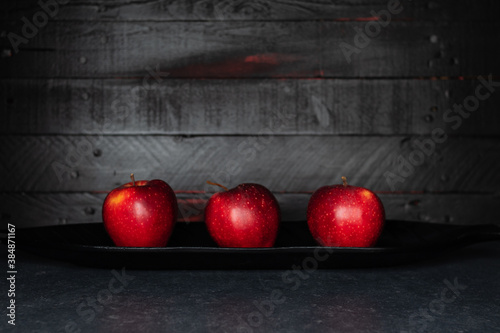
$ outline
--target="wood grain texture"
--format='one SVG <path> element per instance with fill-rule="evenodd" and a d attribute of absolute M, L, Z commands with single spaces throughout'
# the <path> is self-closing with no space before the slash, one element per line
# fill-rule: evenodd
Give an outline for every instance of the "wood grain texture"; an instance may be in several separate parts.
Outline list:
<path fill-rule="evenodd" d="M 500 31 L 500 22 L 433 23 L 429 22 L 393 22 L 386 27 L 364 47 L 359 46 L 358 51 L 350 56 L 348 62 L 341 47 L 345 42 L 353 47 L 357 29 L 363 30 L 369 22 L 260 22 L 195 22 L 188 24 L 181 22 L 52 22 L 25 45 L 21 45 L 19 53 L 0 59 L 1 78 L 97 78 L 134 77 L 142 79 L 151 72 L 159 72 L 158 77 L 202 78 L 323 77 L 397 77 L 472 76 L 492 74 L 500 75 L 500 64 L 497 60 L 500 52 L 495 43 L 495 37 Z M 3 22 L 3 30 L 16 32 L 21 29 L 18 22 Z M 7 50 L 12 48 L 7 38 L 1 38 L 0 46 Z"/>
<path fill-rule="evenodd" d="M 479 109 L 455 129 L 456 122 L 445 122 L 443 116 L 455 103 L 462 104 L 466 96 L 473 95 L 480 82 L 476 80 L 359 80 L 324 79 L 320 80 L 275 80 L 271 79 L 253 80 L 203 80 L 165 79 L 152 89 L 145 89 L 141 80 L 92 80 L 36 79 L 30 80 L 0 80 L 0 113 L 3 117 L 0 123 L 0 133 L 7 134 L 172 134 L 176 135 L 257 134 L 303 134 L 326 135 L 332 134 L 367 135 L 430 135 L 435 128 L 441 128 L 451 135 L 469 135 L 498 136 L 500 92 L 495 92 L 488 98 L 480 103 Z"/>
<path fill-rule="evenodd" d="M 477 195 L 473 194 L 465 195 L 447 194 L 443 195 L 431 194 L 383 194 L 379 194 L 385 208 L 387 219 L 392 219 L 469 225 L 491 223 L 500 223 L 500 214 L 497 208 L 500 197 L 492 195 Z M 51 193 L 11 194 L 0 193 L 0 199 L 2 206 L 0 211 L 2 223 L 15 223 L 17 227 L 24 227 L 62 224 L 102 222 L 101 213 L 102 204 L 106 195 L 105 193 Z M 287 194 L 277 193 L 275 195 L 279 202 L 282 213 L 282 221 L 292 221 L 305 220 L 307 204 L 311 194 Z M 203 214 L 204 206 L 211 193 L 194 195 L 177 194 L 180 210 L 179 221 L 203 221 Z M 479 217 L 477 211 L 481 212 Z"/>
<path fill-rule="evenodd" d="M 319 0 L 307 1 L 285 0 L 234 1 L 218 0 L 92 0 L 73 0 L 57 9 L 54 17 L 15 52 L 6 35 L 11 32 L 22 35 L 23 17 L 31 18 L 41 10 L 38 0 L 21 0 L 1 3 L 0 112 L 0 175 L 1 221 L 15 221 L 19 226 L 73 223 L 98 221 L 105 192 L 127 181 L 130 171 L 142 179 L 161 178 L 180 191 L 181 219 L 199 221 L 207 195 L 186 192 L 214 190 L 204 185 L 207 179 L 233 186 L 243 182 L 259 182 L 277 193 L 286 220 L 304 219 L 309 192 L 347 176 L 350 183 L 380 191 L 390 218 L 464 224 L 500 222 L 498 210 L 500 182 L 499 93 L 492 94 L 456 129 L 443 121 L 444 111 L 476 93 L 477 75 L 500 75 L 500 50 L 497 46 L 499 1 L 488 0 L 472 6 L 468 0 L 402 1 L 404 11 L 391 17 L 391 22 L 347 59 L 340 46 L 355 45 L 356 30 L 378 25 L 374 12 L 387 8 L 387 0 Z M 431 140 L 433 129 L 443 129 L 451 137 L 429 148 L 414 140 Z M 422 165 L 413 167 L 408 161 L 420 154 Z M 430 149 L 429 155 L 419 152 Z"/>
<path fill-rule="evenodd" d="M 371 17 L 371 10 L 379 11 L 387 8 L 388 0 L 362 0 L 350 1 L 328 0 L 299 1 L 293 0 L 261 0 L 257 1 L 247 0 L 230 1 L 224 0 L 179 0 L 119 1 L 95 0 L 91 2 L 82 0 L 71 0 L 68 4 L 60 7 L 54 20 L 125 20 L 129 21 L 140 20 L 170 21 L 183 20 L 189 21 L 206 20 L 266 20 L 270 21 L 279 20 L 337 20 L 360 19 Z M 439 1 L 417 0 L 408 1 L 402 0 L 403 11 L 398 19 L 413 20 L 432 20 L 436 21 L 449 20 L 457 21 L 488 20 L 494 20 L 500 8 L 497 1 L 487 0 L 473 6 L 467 0 L 443 0 Z M 10 2 L 2 1 L 2 19 L 14 20 L 23 16 L 31 16 L 39 9 L 38 0 L 19 0 Z"/>
<path fill-rule="evenodd" d="M 441 191 L 497 192 L 500 187 L 500 140 L 492 138 L 448 138 L 442 143 L 436 143 L 434 148 L 419 148 L 415 137 L 397 136 L 392 137 L 368 136 L 219 136 L 195 137 L 143 136 L 0 136 L 0 155 L 6 157 L 0 161 L 0 172 L 3 176 L 0 191 L 107 191 L 128 181 L 130 173 L 134 172 L 139 179 L 159 178 L 168 182 L 176 190 L 204 190 L 206 179 L 233 186 L 246 181 L 260 183 L 275 191 L 312 191 L 323 185 L 340 182 L 340 176 L 346 176 L 351 184 L 366 187 L 378 191 Z M 390 172 L 402 178 L 391 187 L 386 172 Z M 405 167 L 410 160 L 421 164 L 412 170 Z M 429 149 L 428 156 L 421 152 Z M 418 140 L 431 140 L 427 137 Z"/>

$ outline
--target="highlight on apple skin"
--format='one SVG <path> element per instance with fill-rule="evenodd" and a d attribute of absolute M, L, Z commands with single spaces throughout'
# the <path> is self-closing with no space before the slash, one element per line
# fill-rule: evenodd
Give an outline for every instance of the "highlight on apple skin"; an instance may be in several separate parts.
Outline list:
<path fill-rule="evenodd" d="M 277 236 L 280 220 L 280 207 L 274 195 L 265 187 L 259 184 L 247 183 L 241 184 L 232 189 L 228 189 L 216 183 L 206 182 L 213 185 L 217 185 L 225 189 L 225 191 L 216 193 L 210 198 L 205 208 L 205 222 L 209 233 L 216 243 L 221 247 L 261 248 L 273 246 Z"/>
<path fill-rule="evenodd" d="M 177 219 L 178 211 L 177 199 L 174 192 L 166 182 L 158 179 L 149 181 L 145 180 L 135 181 L 133 173 L 131 176 L 132 182 L 123 185 L 111 191 L 104 200 L 102 212 L 104 227 L 116 246 L 127 247 L 165 247 L 171 235 Z"/>
<path fill-rule="evenodd" d="M 376 194 L 365 188 L 348 185 L 345 177 L 342 177 L 343 184 L 327 186 L 321 187 L 314 192 L 309 201 L 307 211 L 307 221 L 309 229 L 312 235 L 320 245 L 332 247 L 371 247 L 375 245 L 382 232 L 385 221 L 385 211 L 382 202 Z"/>

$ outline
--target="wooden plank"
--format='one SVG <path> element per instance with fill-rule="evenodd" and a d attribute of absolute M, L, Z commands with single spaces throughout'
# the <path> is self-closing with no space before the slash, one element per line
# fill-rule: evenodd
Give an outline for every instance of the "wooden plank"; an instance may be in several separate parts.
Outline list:
<path fill-rule="evenodd" d="M 433 191 L 496 192 L 500 187 L 500 140 L 493 138 L 435 138 L 434 147 L 415 143 L 432 140 L 428 137 L 422 138 L 399 136 L 201 136 L 191 137 L 150 136 L 0 136 L 0 173 L 3 177 L 0 187 L 0 191 L 107 191 L 128 181 L 131 171 L 140 179 L 159 178 L 169 182 L 175 190 L 193 189 L 204 190 L 207 179 L 231 186 L 244 182 L 259 182 L 274 191 L 311 191 L 326 184 L 339 182 L 341 176 L 346 176 L 351 184 L 366 187 L 379 191 Z M 411 167 L 410 161 L 418 166 Z M 387 172 L 393 173 L 389 179 Z"/>
<path fill-rule="evenodd" d="M 191 80 L 177 79 L 165 80 L 150 90 L 144 87 L 141 80 L 93 80 L 36 79 L 32 80 L 1 80 L 0 87 L 0 112 L 3 116 L 0 126 L 0 133 L 7 134 L 141 134 L 208 135 L 221 134 L 297 134 L 428 135 L 436 128 L 443 128 L 451 135 L 479 135 L 498 136 L 500 93 L 494 93 L 480 104 L 480 108 L 454 130 L 455 122 L 445 122 L 443 117 L 454 103 L 462 104 L 468 95 L 473 95 L 480 82 L 476 80 L 416 80 L 388 79 L 366 80 L 359 79 L 287 80 L 264 79 L 260 80 Z"/>
<path fill-rule="evenodd" d="M 446 223 L 467 225 L 489 223 L 499 223 L 498 196 L 491 195 L 461 194 L 390 194 L 383 193 L 379 195 L 385 207 L 387 219 L 422 221 L 432 223 Z M 102 204 L 106 195 L 105 193 L 48 193 L 12 194 L 0 193 L 0 199 L 2 203 L 1 214 L 2 223 L 15 223 L 17 227 L 24 227 L 63 224 L 102 222 L 101 213 Z M 282 212 L 282 221 L 297 221 L 306 219 L 306 210 L 310 194 L 290 194 L 276 193 Z M 203 221 L 203 212 L 206 201 L 212 193 L 198 194 L 181 194 L 177 193 L 180 210 L 179 221 L 184 222 L 188 221 L 197 222 Z"/>
<path fill-rule="evenodd" d="M 356 29 L 365 29 L 370 22 L 314 22 L 194 22 L 189 24 L 176 22 L 52 22 L 25 45 L 21 45 L 19 53 L 12 52 L 12 56 L 0 58 L 0 68 L 3 78 L 56 78 L 93 78 L 134 77 L 142 79 L 151 72 L 161 72 L 163 76 L 184 78 L 303 77 L 393 77 L 474 76 L 500 73 L 500 64 L 497 60 L 500 52 L 496 47 L 494 38 L 500 31 L 500 22 L 433 23 L 429 22 L 392 22 L 366 44 L 355 44 Z M 4 22 L 4 31 L 17 31 L 16 22 Z M 352 47 L 358 45 L 357 51 L 348 57 L 344 55 L 347 43 Z M 0 46 L 6 50 L 13 49 L 7 38 L 1 38 Z"/>
<path fill-rule="evenodd" d="M 186 0 L 120 1 L 96 0 L 90 2 L 82 0 L 72 0 L 67 5 L 58 7 L 57 14 L 52 20 L 125 20 L 129 21 L 140 20 L 170 21 L 183 20 L 189 21 L 206 20 L 340 20 L 361 19 L 373 16 L 370 11 L 379 11 L 388 8 L 388 0 L 363 0 L 351 1 L 325 0 L 305 1 L 287 0 L 233 1 L 211 0 Z M 402 0 L 401 4 L 403 11 L 396 19 L 415 20 L 430 20 L 477 21 L 494 20 L 500 8 L 497 1 L 484 1 L 473 6 L 467 0 L 444 0 L 438 1 L 418 0 L 406 1 Z M 2 19 L 8 19 L 12 20 L 24 16 L 30 17 L 41 9 L 37 0 L 18 0 L 14 2 L 2 2 L 3 14 Z"/>

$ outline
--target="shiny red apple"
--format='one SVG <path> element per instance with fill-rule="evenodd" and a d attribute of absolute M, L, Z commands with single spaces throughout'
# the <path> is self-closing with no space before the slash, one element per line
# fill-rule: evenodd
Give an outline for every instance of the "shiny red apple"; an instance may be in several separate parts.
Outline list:
<path fill-rule="evenodd" d="M 222 187 L 227 191 L 215 193 L 209 200 L 205 208 L 205 220 L 207 228 L 211 236 L 218 245 L 222 247 L 233 247 L 250 248 L 273 247 L 278 231 L 280 219 L 280 210 L 278 202 L 272 193 L 264 186 L 257 184 L 249 183 L 241 184 L 230 190 L 218 184 L 207 182 L 210 184 L 217 185 Z"/>
<path fill-rule="evenodd" d="M 382 203 L 376 194 L 365 188 L 348 185 L 345 177 L 342 177 L 343 184 L 339 185 L 325 186 L 320 188 L 314 192 L 310 199 L 307 210 L 307 222 L 312 235 L 318 242 L 321 246 L 344 247 L 369 247 L 374 246 L 382 231 L 385 219 L 385 211 Z"/>
<path fill-rule="evenodd" d="M 136 181 L 131 174 L 132 182 L 123 185 L 111 191 L 107 196 L 104 202 L 102 212 L 104 224 L 106 230 L 116 246 L 131 247 L 164 247 L 167 243 L 176 222 L 178 209 L 176 195 L 166 182 L 157 179 L 149 181 L 144 180 Z"/>

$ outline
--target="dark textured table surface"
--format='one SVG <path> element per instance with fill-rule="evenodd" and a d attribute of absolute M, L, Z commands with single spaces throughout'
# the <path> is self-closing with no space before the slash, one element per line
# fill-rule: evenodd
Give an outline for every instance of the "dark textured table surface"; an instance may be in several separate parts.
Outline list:
<path fill-rule="evenodd" d="M 42 258 L 21 252 L 17 253 L 16 310 L 16 327 L 9 326 L 5 314 L 0 330 L 23 332 L 308 332 L 489 332 L 500 331 L 500 242 L 490 242 L 467 247 L 425 262 L 389 268 L 328 270 L 289 272 L 285 270 L 243 271 L 136 271 L 119 268 L 114 270 L 88 268 Z M 8 287 L 4 280 L 2 284 L 5 295 Z M 4 312 L 8 300 L 4 294 Z"/>

